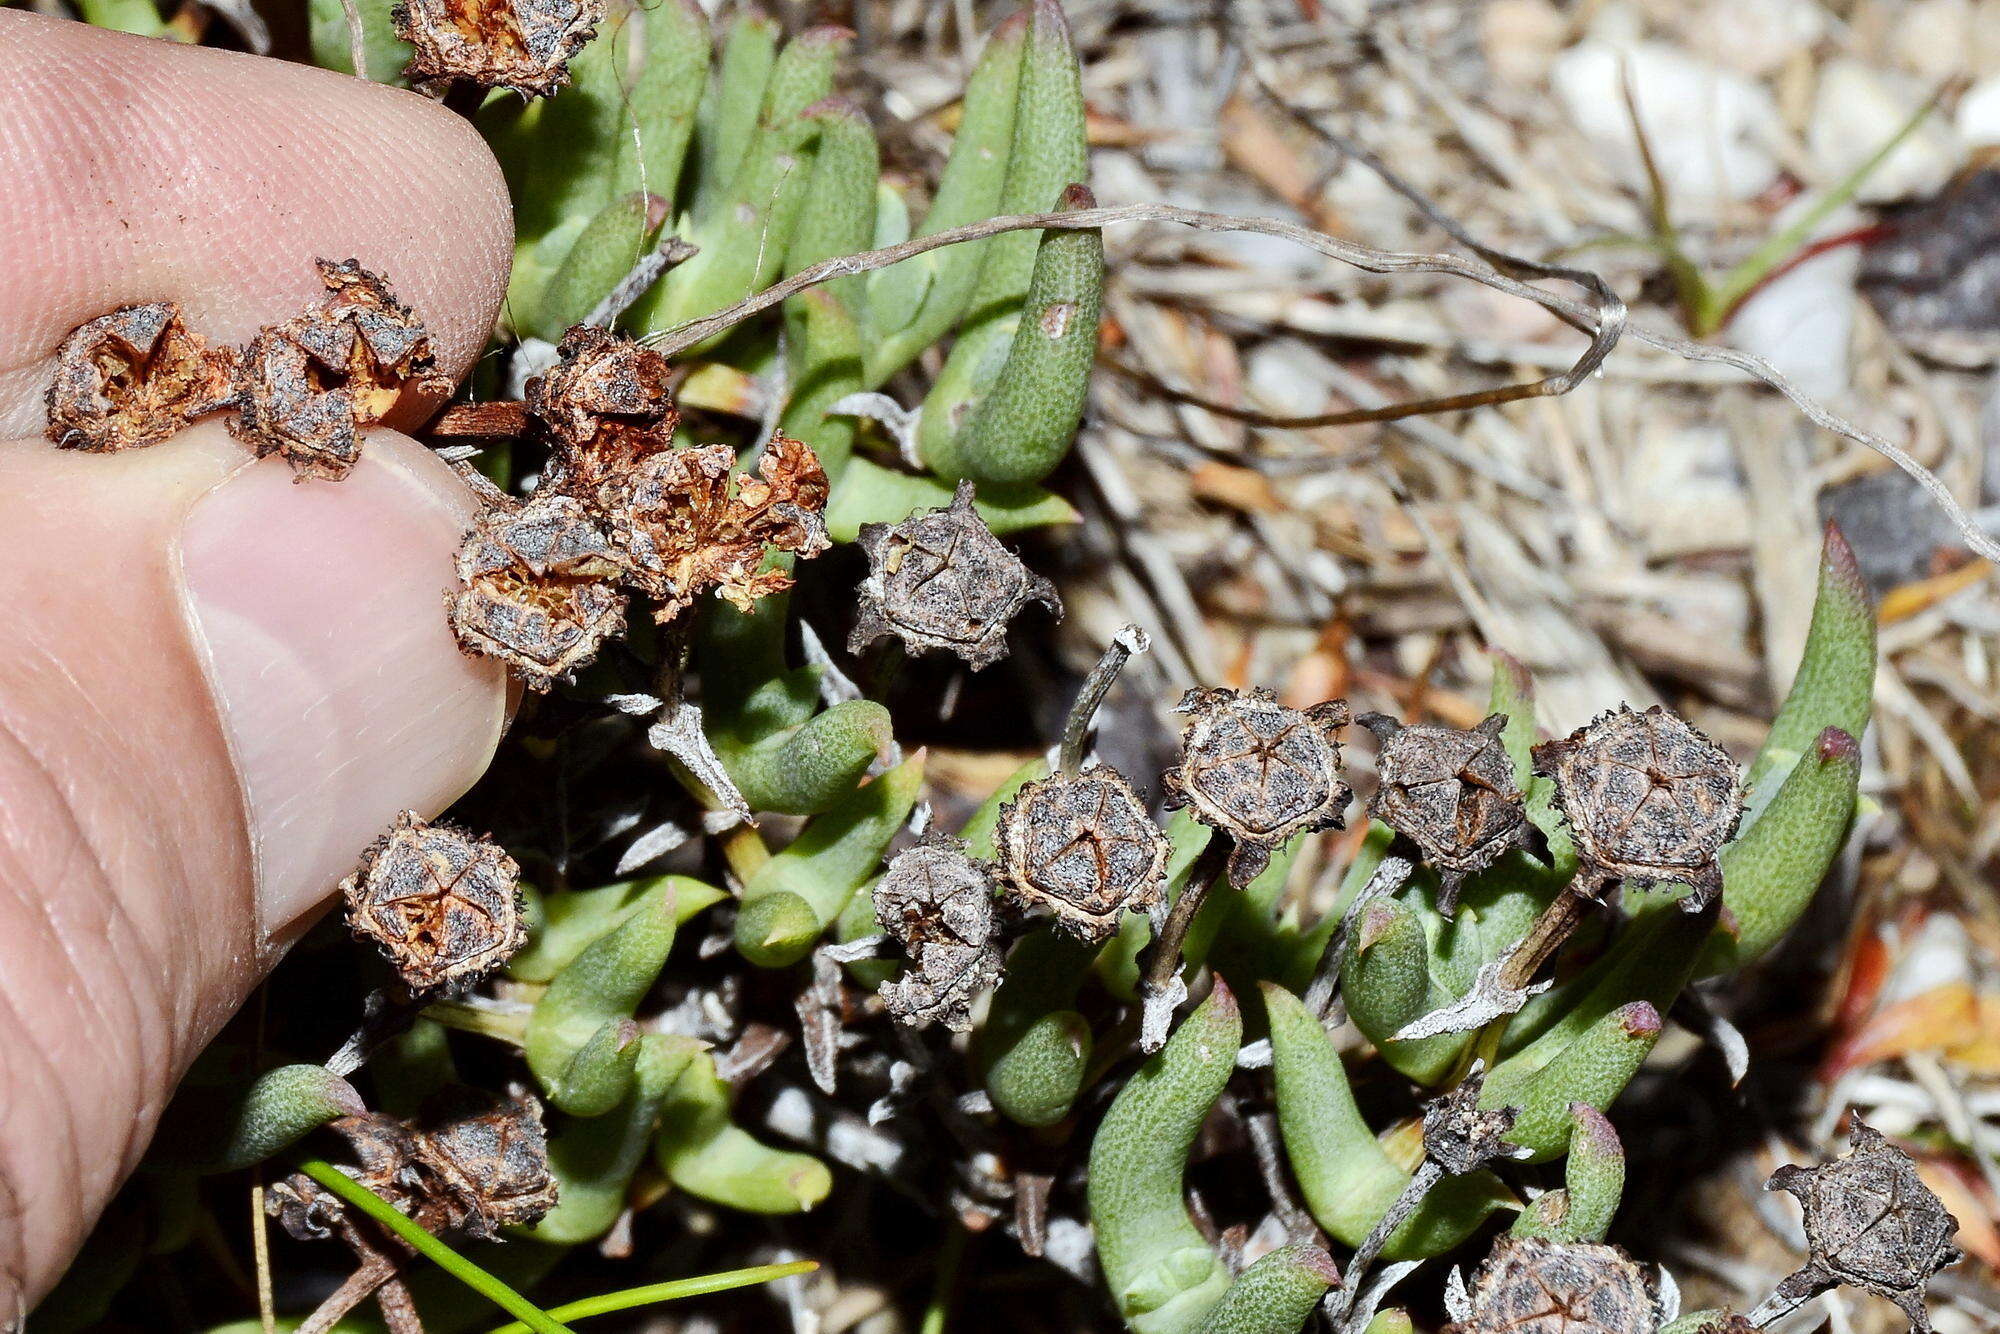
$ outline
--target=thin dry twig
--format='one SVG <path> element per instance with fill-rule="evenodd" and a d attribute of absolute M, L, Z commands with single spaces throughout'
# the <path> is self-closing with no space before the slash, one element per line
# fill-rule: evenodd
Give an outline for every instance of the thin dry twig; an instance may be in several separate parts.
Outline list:
<path fill-rule="evenodd" d="M 1277 217 L 1231 215 L 1156 203 L 1054 213 L 1005 215 L 881 248 L 825 260 L 713 314 L 643 338 L 671 357 L 810 287 L 837 278 L 874 271 L 932 250 L 1017 230 L 1085 230 L 1136 222 L 1169 222 L 1205 231 L 1254 233 L 1289 241 L 1323 256 L 1373 274 L 1438 273 L 1460 277 L 1531 302 L 1580 327 L 1593 330 L 1590 345 L 1569 369 L 1534 381 L 1377 409 L 1373 421 L 1568 393 L 1597 369 L 1625 333 L 1641 343 L 1695 362 L 1726 365 L 1778 391 L 1816 426 L 1875 451 L 1914 479 L 1929 493 L 1972 551 L 2000 563 L 2000 542 L 1982 531 L 1940 479 L 1899 446 L 1846 420 L 1808 395 L 1766 360 L 1741 351 L 1688 340 L 1628 323 L 1624 303 L 1598 284 L 1591 284 L 1595 303 L 1576 301 L 1509 276 L 1488 265 L 1450 255 L 1384 251 L 1352 243 Z"/>

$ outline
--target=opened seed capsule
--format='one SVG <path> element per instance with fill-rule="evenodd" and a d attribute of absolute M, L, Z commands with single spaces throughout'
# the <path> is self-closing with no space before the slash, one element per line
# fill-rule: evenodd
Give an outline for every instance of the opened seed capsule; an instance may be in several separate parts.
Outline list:
<path fill-rule="evenodd" d="M 1104 940 L 1116 931 L 1124 911 L 1143 911 L 1160 900 L 1170 846 L 1130 784 L 1113 768 L 1099 767 L 1075 776 L 1054 775 L 1026 785 L 1013 800 L 1002 807 L 996 832 L 1008 894 L 1024 907 L 1047 907 L 1060 927 L 1087 941 Z"/>
<path fill-rule="evenodd" d="M 1659 1324 L 1658 1299 L 1644 1271 L 1620 1247 L 1502 1236 L 1477 1274 L 1470 1295 L 1469 1310 L 1444 1327 L 1446 1334 L 1654 1334 Z"/>
<path fill-rule="evenodd" d="M 412 992 L 425 992 L 449 985 L 467 986 L 499 966 L 526 942 L 519 897 L 519 866 L 496 844 L 450 824 L 428 822 L 405 810 L 387 832 L 364 852 L 358 870 L 341 884 L 350 926 L 357 935 L 377 943 Z"/>
<path fill-rule="evenodd" d="M 1357 719 L 1381 740 L 1378 762 L 1379 786 L 1370 804 L 1370 815 L 1416 845 L 1422 861 L 1439 875 L 1438 909 L 1447 917 L 1453 914 L 1463 880 L 1492 864 L 1504 851 L 1522 844 L 1528 828 L 1521 791 L 1511 761 L 1498 739 L 1506 724 L 1506 715 L 1494 714 L 1470 730 L 1430 725 L 1407 726 L 1380 713 L 1369 713 Z"/>
<path fill-rule="evenodd" d="M 176 302 L 157 302 L 124 307 L 79 325 L 58 348 L 56 373 L 47 395 L 47 437 L 62 448 L 93 452 L 112 452 L 158 444 L 199 417 L 231 405 L 235 398 L 236 353 L 227 348 L 215 348 L 185 327 Z"/>

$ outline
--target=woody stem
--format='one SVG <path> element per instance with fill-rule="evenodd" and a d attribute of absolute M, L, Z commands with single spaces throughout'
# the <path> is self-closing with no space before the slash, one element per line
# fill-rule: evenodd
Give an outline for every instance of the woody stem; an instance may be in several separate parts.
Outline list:
<path fill-rule="evenodd" d="M 1509 990 L 1521 990 L 1559 949 L 1580 922 L 1595 898 L 1571 886 L 1563 890 L 1549 904 L 1531 926 L 1499 977 L 1500 986 Z"/>
<path fill-rule="evenodd" d="M 1444 1174 L 1442 1167 L 1427 1157 L 1419 1165 L 1403 1189 L 1359 1245 L 1349 1260 L 1344 1285 L 1328 1307 L 1330 1322 L 1337 1331 L 1343 1319 L 1361 1290 L 1363 1277 L 1390 1237 L 1415 1211 Z"/>
<path fill-rule="evenodd" d="M 1058 772 L 1067 777 L 1074 777 L 1080 770 L 1094 715 L 1122 668 L 1133 653 L 1146 651 L 1150 640 L 1135 626 L 1127 625 L 1117 633 L 1083 683 L 1066 721 L 1060 745 Z"/>
<path fill-rule="evenodd" d="M 1175 899 L 1148 954 L 1142 981 L 1142 994 L 1154 994 L 1164 988 L 1180 969 L 1182 948 L 1188 929 L 1203 903 L 1212 884 L 1221 874 L 1229 852 L 1230 840 L 1215 834 L 1189 867 L 1181 892 Z"/>

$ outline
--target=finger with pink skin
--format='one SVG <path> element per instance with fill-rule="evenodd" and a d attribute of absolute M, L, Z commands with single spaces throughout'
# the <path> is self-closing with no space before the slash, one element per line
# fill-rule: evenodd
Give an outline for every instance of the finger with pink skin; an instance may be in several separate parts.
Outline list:
<path fill-rule="evenodd" d="M 445 374 L 462 376 L 482 350 L 503 296 L 512 242 L 511 213 L 499 168 L 470 124 L 425 98 L 310 67 L 129 35 L 0 8 L 0 272 L 7 276 L 0 311 L 0 438 L 37 434 L 56 348 L 71 329 L 122 304 L 163 299 L 180 302 L 191 330 L 215 340 L 238 344 L 325 294 L 312 260 L 353 258 L 383 277 L 429 326 Z M 391 424 L 415 426 L 437 403 L 400 403 Z"/>

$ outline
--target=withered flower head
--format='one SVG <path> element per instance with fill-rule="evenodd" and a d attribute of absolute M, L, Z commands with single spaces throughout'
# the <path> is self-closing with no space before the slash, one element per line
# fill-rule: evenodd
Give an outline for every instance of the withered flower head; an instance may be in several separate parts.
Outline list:
<path fill-rule="evenodd" d="M 239 372 L 240 418 L 231 428 L 262 455 L 280 453 L 301 477 L 343 478 L 360 457 L 359 429 L 382 419 L 407 387 L 426 392 L 448 392 L 452 382 L 436 371 L 434 350 L 427 329 L 381 278 L 349 259 L 343 262 L 315 261 L 329 294 L 293 319 L 262 329 L 246 350 Z"/>
<path fill-rule="evenodd" d="M 1422 1135 L 1425 1154 L 1451 1175 L 1463 1175 L 1495 1159 L 1512 1156 L 1515 1147 L 1504 1139 L 1517 1120 L 1518 1110 L 1510 1105 L 1481 1111 L 1479 1103 L 1484 1081 L 1482 1073 L 1471 1073 L 1452 1090 L 1426 1103 L 1423 1110 Z"/>
<path fill-rule="evenodd" d="M 1040 602 L 1059 618 L 1063 609 L 1052 583 L 1031 571 L 991 533 L 973 506 L 973 483 L 961 480 L 950 507 L 918 513 L 895 524 L 863 524 L 857 539 L 869 559 L 870 571 L 861 585 L 857 618 L 849 639 L 849 651 L 858 652 L 882 636 L 894 634 L 912 654 L 940 650 L 956 654 L 977 671 L 1005 656 L 1008 624 L 1030 602 Z"/>
<path fill-rule="evenodd" d="M 1235 843 L 1228 862 L 1229 883 L 1241 888 L 1265 868 L 1273 850 L 1300 832 L 1340 827 L 1351 790 L 1340 778 L 1341 758 L 1336 732 L 1350 721 L 1346 705 L 1340 700 L 1325 701 L 1302 711 L 1280 705 L 1271 691 L 1259 688 L 1242 694 L 1226 688 L 1194 688 L 1186 692 L 1176 710 L 1190 716 L 1182 735 L 1183 764 L 1163 775 L 1168 805 L 1189 807 L 1200 821 L 1229 835 Z"/>
<path fill-rule="evenodd" d="M 461 1233 L 479 1240 L 495 1240 L 499 1227 L 532 1223 L 547 1213 L 557 1202 L 557 1185 L 550 1171 L 540 1103 L 523 1092 L 504 1100 L 461 1085 L 435 1097 L 418 1120 L 405 1121 L 376 1112 L 343 1118 L 329 1124 L 347 1140 L 357 1160 L 355 1179 L 434 1234 Z M 304 1240 L 325 1238 L 344 1217 L 343 1203 L 305 1176 L 293 1176 L 273 1187 L 266 1207 L 291 1236 Z"/>
<path fill-rule="evenodd" d="M 484 86 L 509 88 L 525 97 L 550 95 L 570 81 L 568 63 L 594 35 L 604 16 L 604 0 L 404 0 L 390 10 L 395 34 L 414 49 L 403 74 L 413 83 L 433 83 L 451 79 L 465 79 Z"/>
<path fill-rule="evenodd" d="M 1463 879 L 1486 868 L 1505 851 L 1522 843 L 1528 828 L 1521 791 L 1511 761 L 1498 739 L 1506 724 L 1506 715 L 1493 714 L 1471 730 L 1429 725 L 1406 726 L 1380 713 L 1369 713 L 1357 720 L 1381 738 L 1378 766 L 1380 784 L 1370 804 L 1370 815 L 1416 845 L 1423 862 L 1436 871 L 1440 882 L 1439 909 L 1447 918 L 1453 914 Z"/>
<path fill-rule="evenodd" d="M 450 621 L 462 650 L 501 659 L 532 688 L 545 691 L 557 680 L 590 663 L 605 641 L 624 628 L 626 599 L 609 581 L 621 570 L 603 531 L 573 497 L 538 495 L 519 508 L 497 508 L 484 514 L 462 544 L 456 564 L 463 588 L 449 603 Z"/>
<path fill-rule="evenodd" d="M 997 831 L 1002 871 L 1010 896 L 1026 907 L 1046 906 L 1058 925 L 1084 941 L 1101 941 L 1116 932 L 1123 911 L 1149 909 L 1162 895 L 1169 844 L 1128 782 L 1113 768 L 1101 766 L 1074 776 L 1054 775 L 1029 784 L 1001 808 Z"/>
<path fill-rule="evenodd" d="M 124 307 L 79 325 L 58 348 L 56 373 L 47 394 L 47 437 L 60 447 L 91 452 L 112 452 L 160 443 L 199 417 L 231 405 L 235 396 L 236 352 L 212 346 L 185 327 L 177 303 L 165 301 Z"/>
<path fill-rule="evenodd" d="M 1620 1247 L 1599 1244 L 1565 1243 L 1539 1238 L 1518 1239 L 1504 1235 L 1498 1240 L 1476 1276 L 1470 1295 L 1470 1312 L 1445 1327 L 1446 1334 L 1655 1334 L 1659 1323 L 1658 1299 L 1646 1274 Z"/>
<path fill-rule="evenodd" d="M 1927 1334 L 1931 1327 L 1924 1299 L 1929 1278 L 1962 1257 L 1951 1243 L 1959 1224 L 1921 1179 L 1910 1156 L 1854 1116 L 1848 1155 L 1816 1167 L 1783 1166 L 1770 1178 L 1766 1188 L 1791 1192 L 1802 1206 L 1808 1249 L 1807 1265 L 1779 1283 L 1779 1296 L 1804 1299 L 1844 1283 L 1883 1296 L 1903 1309 L 1915 1329 Z"/>
<path fill-rule="evenodd" d="M 431 824 L 405 810 L 390 829 L 364 852 L 358 870 L 341 884 L 351 929 L 380 946 L 412 992 L 427 992 L 450 984 L 467 985 L 490 973 L 526 942 L 518 893 L 519 867 L 497 844 L 445 823 Z"/>
<path fill-rule="evenodd" d="M 1717 854 L 1736 829 L 1744 806 L 1738 767 L 1717 745 L 1660 705 L 1641 712 L 1625 707 L 1606 713 L 1565 739 L 1538 744 L 1533 751 L 1536 772 L 1555 779 L 1557 799 L 1574 837 L 1581 866 L 1576 888 L 1590 893 L 1617 879 L 1679 881 L 1694 888 L 1682 906 L 1693 912 L 1705 906 L 1723 888 Z"/>
<path fill-rule="evenodd" d="M 761 597 L 791 587 L 792 580 L 784 571 L 760 569 L 768 547 L 807 557 L 815 556 L 829 545 L 822 518 L 829 484 L 811 448 L 778 433 L 762 453 L 757 476 L 730 477 L 736 455 L 726 444 L 674 450 L 648 458 L 637 468 L 628 493 L 607 517 L 626 581 L 658 601 L 657 620 L 669 622 L 709 587 L 746 612 Z"/>
<path fill-rule="evenodd" d="M 993 887 L 986 867 L 966 855 L 962 842 L 935 831 L 921 842 L 898 854 L 890 863 L 873 896 L 877 920 L 913 957 L 921 950 L 940 942 L 982 947 L 991 939 L 994 929 Z"/>
<path fill-rule="evenodd" d="M 679 418 L 671 390 L 671 368 L 665 356 L 627 338 L 593 326 L 572 326 L 558 348 L 559 362 L 547 372 L 527 381 L 527 407 L 541 423 L 551 446 L 539 490 L 567 494 L 598 508 L 615 508 L 641 462 L 671 449 Z"/>
<path fill-rule="evenodd" d="M 971 1007 L 977 996 L 997 984 L 1001 969 L 1001 951 L 993 944 L 974 945 L 939 939 L 921 947 L 907 972 L 881 985 L 878 993 L 892 1018 L 918 1030 L 939 1022 L 952 1032 L 966 1032 L 971 1028 Z"/>

